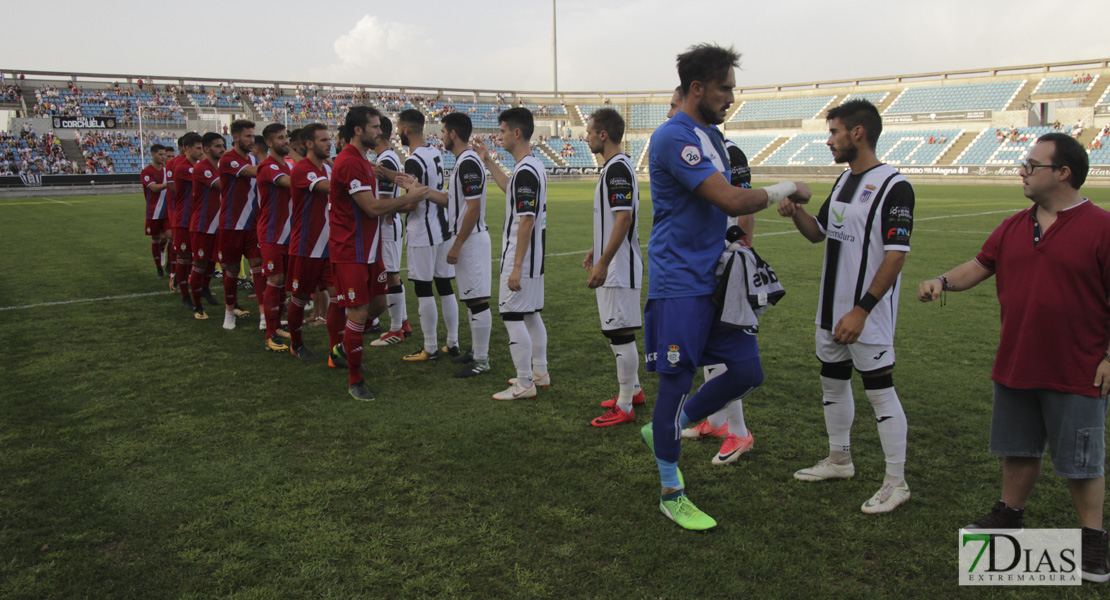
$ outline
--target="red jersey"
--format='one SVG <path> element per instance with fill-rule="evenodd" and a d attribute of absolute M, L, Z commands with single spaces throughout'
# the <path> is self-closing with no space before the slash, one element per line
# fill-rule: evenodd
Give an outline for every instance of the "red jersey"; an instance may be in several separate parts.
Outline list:
<path fill-rule="evenodd" d="M 193 164 L 186 156 L 182 156 L 175 162 L 173 175 L 174 189 L 174 198 L 171 204 L 171 225 L 176 228 L 190 229 L 193 179 Z"/>
<path fill-rule="evenodd" d="M 354 144 L 348 144 L 336 157 L 332 173 L 329 200 L 329 252 L 332 263 L 352 263 L 373 264 L 380 259 L 380 218 L 366 215 L 351 195 L 366 190 L 377 196 L 377 181 L 371 164 Z"/>
<path fill-rule="evenodd" d="M 289 220 L 290 210 L 290 190 L 275 183 L 280 176 L 289 177 L 290 171 L 285 160 L 278 161 L 269 156 L 258 167 L 257 183 L 258 187 L 258 214 L 257 229 L 259 242 L 281 244 L 289 244 L 290 224 Z"/>
<path fill-rule="evenodd" d="M 164 167 L 155 167 L 152 163 L 142 169 L 140 177 L 146 202 L 146 209 L 145 218 L 152 220 L 166 219 L 167 209 L 167 189 L 155 192 L 150 189 L 151 184 L 162 184 L 166 182 L 166 171 Z"/>
<path fill-rule="evenodd" d="M 307 157 L 298 162 L 292 172 L 292 192 L 291 233 L 289 250 L 290 254 L 303 257 L 322 258 L 329 257 L 329 238 L 330 230 L 327 212 L 329 193 L 314 191 L 317 183 L 331 178 L 332 169 L 325 163 L 319 170 Z"/>
<path fill-rule="evenodd" d="M 222 155 L 219 164 L 219 174 L 221 182 L 221 209 L 222 218 L 218 228 L 232 230 L 244 230 L 254 226 L 255 211 L 257 207 L 257 200 L 252 192 L 253 188 L 252 178 L 238 175 L 246 168 L 256 164 L 256 160 L 253 154 L 243 155 L 233 146 Z"/>
<path fill-rule="evenodd" d="M 219 168 L 213 165 L 205 156 L 192 167 L 193 180 L 190 231 L 213 234 L 217 233 L 220 214 L 220 204 L 219 191 L 212 187 L 220 178 Z"/>
<path fill-rule="evenodd" d="M 1057 214 L 1057 219 L 1047 231 L 1041 232 L 1035 221 L 1035 206 L 1005 220 L 990 236 L 974 260 L 994 273 L 1001 312 L 1000 342 L 991 379 L 1005 386 L 1018 389 L 1046 389 L 1092 397 L 1099 396 L 1099 388 L 1091 385 L 1110 338 L 1110 241 L 1110 213 L 1086 201 Z"/>

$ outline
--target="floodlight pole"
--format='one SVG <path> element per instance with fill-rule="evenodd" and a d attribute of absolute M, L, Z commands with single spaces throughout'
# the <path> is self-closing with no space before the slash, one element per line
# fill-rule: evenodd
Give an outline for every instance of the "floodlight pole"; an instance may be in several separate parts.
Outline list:
<path fill-rule="evenodd" d="M 556 4 L 557 0 L 552 0 L 552 42 L 553 52 L 552 56 L 553 60 L 553 90 L 557 95 L 558 91 L 557 53 L 557 25 Z"/>
<path fill-rule="evenodd" d="M 145 146 L 143 122 L 142 114 L 144 106 L 143 102 L 137 101 L 137 108 L 139 124 L 140 143 L 139 141 L 140 153 L 140 169 L 145 165 Z"/>

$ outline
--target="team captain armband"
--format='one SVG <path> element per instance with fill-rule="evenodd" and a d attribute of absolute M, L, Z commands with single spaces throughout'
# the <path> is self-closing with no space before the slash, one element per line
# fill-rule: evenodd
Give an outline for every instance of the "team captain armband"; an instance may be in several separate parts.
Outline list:
<path fill-rule="evenodd" d="M 783 199 L 789 197 L 797 192 L 797 188 L 795 183 L 790 181 L 786 181 L 762 188 L 767 193 L 768 199 L 768 206 L 772 206 L 778 203 Z"/>

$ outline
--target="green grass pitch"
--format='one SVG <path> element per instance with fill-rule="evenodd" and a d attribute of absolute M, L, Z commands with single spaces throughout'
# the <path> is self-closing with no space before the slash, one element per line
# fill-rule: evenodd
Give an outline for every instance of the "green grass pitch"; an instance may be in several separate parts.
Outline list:
<path fill-rule="evenodd" d="M 764 317 L 759 337 L 767 381 L 744 402 L 756 447 L 732 466 L 712 466 L 716 442 L 685 442 L 682 463 L 691 498 L 721 524 L 710 534 L 687 533 L 658 513 L 656 467 L 631 425 L 596 430 L 587 423 L 617 390 L 613 357 L 599 331 L 594 297 L 580 263 L 592 236 L 592 183 L 557 183 L 550 186 L 545 312 L 552 383 L 533 402 L 499 403 L 489 399 L 513 374 L 504 327 L 494 319 L 491 376 L 454 380 L 452 364 L 407 364 L 399 360 L 417 341 L 364 353 L 377 403 L 355 402 L 346 393 L 346 373 L 265 352 L 253 318 L 235 332 L 222 331 L 220 316 L 198 323 L 155 276 L 143 227 L 141 195 L 3 199 L 0 203 L 0 334 L 7 356 L 0 367 L 0 598 L 614 598 L 1043 596 L 1052 590 L 957 589 L 956 531 L 988 509 L 999 496 L 1000 462 L 988 454 L 991 366 L 998 337 L 998 310 L 992 282 L 948 298 L 948 306 L 916 301 L 916 284 L 974 256 L 993 227 L 1027 204 L 1016 180 L 1006 187 L 919 186 L 913 244 L 902 279 L 895 382 L 910 422 L 907 478 L 914 497 L 891 515 L 866 516 L 858 508 L 881 484 L 884 463 L 872 411 L 856 377 L 855 479 L 824 484 L 797 483 L 791 473 L 827 455 L 813 334 L 823 246 L 809 244 L 775 213 L 758 215 L 755 246 L 780 275 L 788 295 Z M 1048 469 L 1026 514 L 1031 527 L 1075 527 L 1067 486 Z M 488 214 L 497 255 L 504 196 L 491 193 Z M 638 410 L 638 424 L 649 422 L 657 379 L 641 373 L 649 403 Z M 306 341 L 317 354 L 325 353 L 326 331 L 306 327 Z M 640 221 L 641 241 L 646 243 L 652 220 L 646 197 Z M 1110 189 L 1090 189 L 1092 201 L 1110 206 Z M 1092 598 L 1106 590 L 1087 585 L 1066 594 Z M 130 298 L 11 308 L 133 294 Z M 415 302 L 409 285 L 409 313 L 417 324 Z"/>

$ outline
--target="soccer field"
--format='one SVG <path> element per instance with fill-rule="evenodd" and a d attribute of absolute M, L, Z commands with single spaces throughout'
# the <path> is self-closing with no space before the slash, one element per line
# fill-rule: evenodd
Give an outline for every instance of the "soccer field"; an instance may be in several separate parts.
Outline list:
<path fill-rule="evenodd" d="M 637 411 L 637 424 L 595 430 L 588 423 L 617 391 L 613 356 L 600 332 L 596 303 L 580 264 L 592 237 L 592 182 L 550 185 L 545 311 L 552 382 L 535 400 L 504 404 L 490 399 L 514 373 L 501 320 L 494 319 L 491 376 L 453 380 L 454 364 L 401 362 L 420 336 L 394 347 L 365 349 L 368 384 L 380 400 L 362 403 L 347 395 L 347 373 L 263 350 L 263 335 L 254 328 L 256 303 L 241 296 L 253 315 L 232 332 L 221 330 L 219 317 L 197 322 L 155 275 L 143 227 L 141 195 L 0 199 L 0 337 L 9 355 L 0 368 L 0 598 L 641 598 L 886 597 L 1011 596 L 1006 589 L 957 590 L 957 530 L 989 509 L 1000 492 L 1000 461 L 986 453 L 991 400 L 989 374 L 998 338 L 998 310 L 992 280 L 969 292 L 948 294 L 948 306 L 916 301 L 916 284 L 973 257 L 996 224 L 1027 205 L 1016 179 L 1009 187 L 918 186 L 914 237 L 902 281 L 894 379 L 910 425 L 906 474 L 913 498 L 889 515 L 867 516 L 858 507 L 880 487 L 885 465 L 869 403 L 856 376 L 855 479 L 803 484 L 791 475 L 828 454 L 812 335 L 824 246 L 807 243 L 788 221 L 769 211 L 758 214 L 755 247 L 777 272 L 788 294 L 763 317 L 759 337 L 767 381 L 744 402 L 755 448 L 731 466 L 710 465 L 717 442 L 684 442 L 682 466 L 691 499 L 721 524 L 706 535 L 684 531 L 659 513 L 656 464 L 639 439 L 638 428 L 649 421 L 658 379 L 640 371 L 648 402 Z M 1076 527 L 1067 485 L 1048 466 L 1025 517 L 1030 528 Z M 1103 595 L 1106 588 L 1089 585 L 1057 594 L 1048 588 L 1016 591 L 1019 597 Z M 497 256 L 504 196 L 492 193 L 487 212 Z M 322 356 L 328 339 L 324 327 L 305 327 L 306 344 Z M 646 244 L 651 225 L 647 183 L 642 183 L 641 242 Z M 1110 189 L 1085 190 L 1095 203 L 1110 208 Z M 407 285 L 410 321 L 418 325 L 413 286 Z M 831 186 L 817 185 L 813 211 Z"/>

